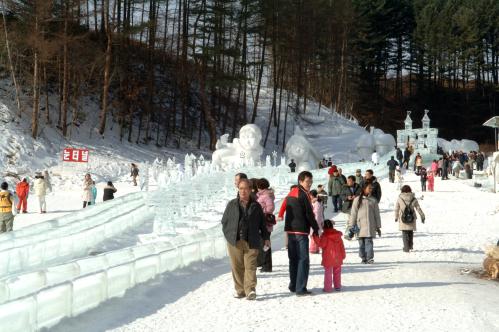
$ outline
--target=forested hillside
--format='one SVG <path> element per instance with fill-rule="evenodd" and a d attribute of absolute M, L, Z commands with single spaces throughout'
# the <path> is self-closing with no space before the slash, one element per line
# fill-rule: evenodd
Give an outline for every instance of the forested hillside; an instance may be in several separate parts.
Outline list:
<path fill-rule="evenodd" d="M 42 125 L 56 126 L 66 136 L 69 126 L 78 126 L 84 119 L 82 97 L 96 95 L 100 105 L 100 120 L 96 130 L 103 136 L 110 121 L 116 121 L 120 127 L 120 139 L 133 142 L 163 146 L 184 138 L 213 149 L 218 135 L 228 131 L 233 137 L 241 125 L 256 120 L 261 86 L 273 87 L 273 100 L 270 112 L 270 128 L 278 133 L 282 117 L 286 109 L 303 113 L 312 112 L 306 105 L 311 98 L 337 111 L 355 116 L 361 124 L 371 124 L 390 132 L 399 128 L 407 110 L 415 111 L 416 119 L 425 107 L 431 110 L 430 116 L 445 138 L 465 137 L 484 142 L 492 140 L 492 133 L 480 127 L 482 122 L 499 111 L 495 101 L 499 95 L 499 1 L 493 0 L 118 0 L 3 0 L 2 4 L 1 65 L 3 76 L 12 82 L 12 98 L 16 101 L 19 116 L 32 118 L 32 136 L 36 138 Z M 55 96 L 58 100 L 56 105 L 48 101 Z"/>

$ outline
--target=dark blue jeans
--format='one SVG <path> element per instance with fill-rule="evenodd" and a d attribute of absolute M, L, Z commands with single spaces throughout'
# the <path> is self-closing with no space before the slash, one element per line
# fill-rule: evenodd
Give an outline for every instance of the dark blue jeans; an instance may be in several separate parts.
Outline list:
<path fill-rule="evenodd" d="M 342 200 L 340 195 L 332 195 L 332 199 L 334 208 L 334 212 L 339 212 L 337 211 L 342 210 Z"/>
<path fill-rule="evenodd" d="M 308 280 L 310 263 L 309 260 L 309 239 L 307 235 L 288 234 L 288 249 L 289 267 L 290 279 L 289 290 L 298 294 L 307 291 L 307 284 Z"/>
<path fill-rule="evenodd" d="M 363 261 L 367 261 L 374 258 L 373 244 L 373 240 L 372 237 L 362 237 L 358 239 L 359 245 L 359 256 L 362 260 Z"/>

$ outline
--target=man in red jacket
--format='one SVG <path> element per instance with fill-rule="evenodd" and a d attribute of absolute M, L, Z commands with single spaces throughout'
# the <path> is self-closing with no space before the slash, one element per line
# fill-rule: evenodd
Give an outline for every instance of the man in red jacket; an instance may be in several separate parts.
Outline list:
<path fill-rule="evenodd" d="M 299 185 L 291 190 L 286 199 L 285 231 L 288 236 L 288 252 L 290 277 L 289 290 L 299 296 L 312 294 L 307 288 L 308 277 L 309 273 L 309 236 L 311 227 L 315 234 L 318 234 L 319 228 L 314 215 L 309 192 L 313 182 L 313 176 L 309 171 L 304 171 L 299 174 L 298 179 Z"/>
<path fill-rule="evenodd" d="M 27 213 L 27 200 L 29 193 L 29 183 L 28 183 L 26 178 L 22 178 L 24 179 L 16 185 L 16 193 L 19 199 L 19 200 L 18 204 L 16 208 L 18 212 L 20 212 L 22 208 L 22 213 Z"/>

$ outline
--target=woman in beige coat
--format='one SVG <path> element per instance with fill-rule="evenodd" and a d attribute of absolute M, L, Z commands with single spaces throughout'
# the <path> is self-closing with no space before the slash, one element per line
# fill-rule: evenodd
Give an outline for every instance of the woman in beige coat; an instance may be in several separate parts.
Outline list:
<path fill-rule="evenodd" d="M 374 263 L 373 239 L 376 235 L 376 233 L 380 234 L 381 222 L 380 214 L 377 199 L 371 196 L 372 188 L 371 182 L 367 181 L 363 186 L 361 195 L 355 198 L 353 202 L 349 222 L 349 229 L 353 229 L 356 225 L 359 229 L 358 235 L 359 247 L 359 254 L 363 264 L 370 264 Z"/>
<path fill-rule="evenodd" d="M 395 206 L 395 222 L 399 222 L 399 228 L 402 232 L 403 238 L 403 251 L 408 252 L 413 249 L 413 234 L 416 229 L 416 224 L 417 216 L 415 212 L 417 209 L 417 211 L 421 217 L 421 222 L 424 223 L 425 221 L 425 216 L 419 205 L 417 200 L 412 192 L 411 187 L 405 184 L 401 189 L 401 193 L 398 198 L 397 202 Z M 404 217 L 403 217 L 406 206 L 412 211 L 413 221 L 409 223 L 404 221 Z"/>

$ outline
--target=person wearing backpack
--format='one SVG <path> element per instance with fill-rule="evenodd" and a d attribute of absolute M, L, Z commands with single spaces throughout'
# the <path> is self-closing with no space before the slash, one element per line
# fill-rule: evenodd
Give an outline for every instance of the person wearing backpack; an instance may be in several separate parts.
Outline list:
<path fill-rule="evenodd" d="M 413 234 L 416 229 L 416 224 L 417 216 L 415 211 L 416 209 L 421 217 L 421 221 L 424 225 L 425 220 L 425 216 L 410 186 L 405 184 L 401 189 L 401 193 L 398 198 L 395 208 L 395 222 L 399 222 L 399 230 L 402 231 L 403 243 L 403 251 L 408 252 L 413 249 Z"/>

